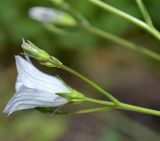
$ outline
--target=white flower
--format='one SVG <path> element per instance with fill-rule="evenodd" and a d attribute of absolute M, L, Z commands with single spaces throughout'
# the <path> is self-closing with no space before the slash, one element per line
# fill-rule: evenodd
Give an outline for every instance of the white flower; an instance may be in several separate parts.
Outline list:
<path fill-rule="evenodd" d="M 73 26 L 76 25 L 76 20 L 71 16 L 64 12 L 56 10 L 52 8 L 45 7 L 41 7 L 37 6 L 38 7 L 32 7 L 29 11 L 29 16 L 34 19 L 43 23 L 53 23 L 63 25 L 69 26 Z"/>
<path fill-rule="evenodd" d="M 63 97 L 56 95 L 58 93 L 70 93 L 70 89 L 59 79 L 56 77 L 48 75 L 40 71 L 36 68 L 35 68 L 31 62 L 27 61 L 21 57 L 19 56 L 15 56 L 16 61 L 16 65 L 18 73 L 18 75 L 15 88 L 16 86 L 16 91 L 14 95 L 8 103 L 4 110 L 4 113 L 8 113 L 8 115 L 16 111 L 24 109 L 28 109 L 38 107 L 55 107 L 63 105 L 69 101 Z"/>

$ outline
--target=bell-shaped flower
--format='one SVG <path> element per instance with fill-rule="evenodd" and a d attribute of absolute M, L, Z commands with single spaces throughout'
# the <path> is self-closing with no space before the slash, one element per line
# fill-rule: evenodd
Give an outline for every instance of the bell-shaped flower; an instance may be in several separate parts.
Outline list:
<path fill-rule="evenodd" d="M 48 75 L 40 71 L 35 67 L 33 65 L 30 61 L 27 61 L 20 56 L 15 56 L 16 61 L 16 65 L 18 73 L 18 75 L 15 88 L 16 90 L 14 95 L 8 103 L 4 110 L 4 113 L 8 113 L 8 115 L 9 115 L 14 112 L 19 110 L 40 107 L 55 107 L 63 105 L 67 103 L 68 101 L 67 99 L 61 96 L 57 95 L 59 93 L 63 93 L 67 95 L 70 93 L 72 89 L 68 86 L 61 80 L 56 77 Z"/>

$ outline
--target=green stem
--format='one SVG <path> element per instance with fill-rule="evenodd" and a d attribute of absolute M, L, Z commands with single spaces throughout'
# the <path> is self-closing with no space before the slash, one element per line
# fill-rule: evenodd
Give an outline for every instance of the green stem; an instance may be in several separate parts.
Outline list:
<path fill-rule="evenodd" d="M 146 5 L 144 5 L 142 0 L 136 0 L 137 6 L 138 4 L 139 9 L 142 14 L 142 15 L 144 18 L 144 19 L 149 26 L 153 27 L 153 24 L 150 16 L 145 6 Z"/>
<path fill-rule="evenodd" d="M 147 49 L 143 47 L 141 47 L 137 45 L 135 45 L 135 44 L 124 39 L 114 35 L 108 32 L 105 32 L 101 30 L 91 26 L 90 24 L 85 17 L 84 17 L 78 12 L 71 7 L 71 6 L 64 2 L 62 6 L 63 10 L 64 10 L 68 12 L 77 20 L 80 25 L 80 27 L 84 29 L 93 34 L 97 35 L 113 42 L 122 46 L 123 48 L 123 46 L 129 49 L 131 49 L 137 51 L 150 57 L 159 61 L 160 61 L 160 54 L 154 52 Z M 139 21 L 141 22 L 140 19 Z"/>
<path fill-rule="evenodd" d="M 160 116 L 160 111 L 150 109 L 141 107 L 128 104 L 127 104 L 120 102 L 119 101 L 118 105 L 115 105 L 115 103 L 111 102 L 98 100 L 89 98 L 86 97 L 86 101 L 98 104 L 107 106 L 111 106 L 115 108 L 125 110 L 132 111 L 136 112 L 143 113 L 151 115 Z"/>
<path fill-rule="evenodd" d="M 65 70 L 70 73 L 76 76 L 90 85 L 96 89 L 102 94 L 107 97 L 116 104 L 120 102 L 119 101 L 109 93 L 105 91 L 105 90 L 95 83 L 84 76 L 76 71 L 66 66 L 62 65 L 60 68 Z"/>
<path fill-rule="evenodd" d="M 70 115 L 77 114 L 84 114 L 89 113 L 102 112 L 106 112 L 110 111 L 114 109 L 113 107 L 102 107 L 100 108 L 94 108 L 90 109 L 80 110 L 73 112 L 56 112 L 56 114 L 66 114 Z"/>
<path fill-rule="evenodd" d="M 120 109 L 133 111 L 137 112 L 142 113 L 153 115 L 160 116 L 160 111 L 146 108 L 141 107 L 128 104 L 122 103 L 120 103 L 119 108 Z"/>
<path fill-rule="evenodd" d="M 106 106 L 114 107 L 118 107 L 115 105 L 115 103 L 108 101 L 104 101 L 90 98 L 86 97 L 85 96 L 85 100 L 89 102 L 98 104 Z"/>
<path fill-rule="evenodd" d="M 85 101 L 87 101 L 93 103 L 94 103 L 105 106 L 106 107 L 96 108 L 89 109 L 74 111 L 76 112 L 66 112 L 53 111 L 47 108 L 44 109 L 40 108 L 36 108 L 42 112 L 49 113 L 47 112 L 52 113 L 54 113 L 55 112 L 55 114 L 82 114 L 86 113 L 99 112 L 105 112 L 110 111 L 114 109 L 119 109 L 131 111 L 147 114 L 151 115 L 160 116 L 160 111 L 150 109 L 141 107 L 128 104 L 127 104 L 120 102 L 117 104 L 116 104 L 112 102 L 99 100 L 86 97 L 85 96 Z"/>
<path fill-rule="evenodd" d="M 127 20 L 141 28 L 145 30 L 152 35 L 157 39 L 160 40 L 160 35 L 159 31 L 158 31 L 154 28 L 148 25 L 142 21 L 122 11 L 109 5 L 109 4 L 103 2 L 99 0 L 87 0 L 99 7 L 110 12 L 123 18 Z"/>
<path fill-rule="evenodd" d="M 134 50 L 148 56 L 149 57 L 157 60 L 160 61 L 160 54 L 157 53 L 143 47 L 137 45 L 131 42 L 119 37 L 114 35 L 110 33 L 105 31 L 105 32 L 101 30 L 91 26 L 87 26 L 83 28 L 86 28 L 84 29 L 91 33 L 97 35 L 113 42 L 129 49 Z"/>

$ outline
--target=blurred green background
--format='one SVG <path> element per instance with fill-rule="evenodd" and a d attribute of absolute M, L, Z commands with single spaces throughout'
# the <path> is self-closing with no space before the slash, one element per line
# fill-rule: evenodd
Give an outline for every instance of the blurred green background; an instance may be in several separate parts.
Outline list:
<path fill-rule="evenodd" d="M 51 2 L 42 0 L 6 0 L 0 3 L 0 110 L 2 111 L 10 98 L 14 93 L 14 85 L 17 74 L 15 64 L 14 55 L 18 54 L 22 51 L 21 48 L 22 37 L 29 40 L 41 48 L 54 55 L 67 65 L 84 74 L 99 84 L 122 101 L 128 103 L 156 109 L 160 109 L 160 67 L 159 63 L 140 54 L 128 50 L 103 39 L 87 33 L 79 29 L 74 29 L 75 34 L 58 35 L 46 30 L 41 24 L 29 18 L 28 13 L 29 8 L 36 6 L 42 6 L 55 7 Z M 15 113 L 8 117 L 1 112 L 0 117 L 0 141 L 54 141 L 80 141 L 84 140 L 89 141 L 148 141 L 152 140 L 156 141 L 160 141 L 160 118 L 141 114 L 124 111 L 82 115 L 72 116 L 61 116 L 45 114 L 39 112 L 35 110 L 28 110 Z M 109 31 L 158 52 L 160 43 L 138 28 L 124 20 L 95 6 L 84 0 L 68 0 L 67 2 L 80 12 L 95 26 L 101 29 Z M 70 85 L 89 96 L 97 98 L 104 99 L 96 91 L 73 76 L 63 71 L 50 69 L 35 63 L 40 69 L 51 74 L 58 74 Z M 104 0 L 108 3 L 141 19 L 143 19 L 138 9 L 134 0 Z M 156 0 L 146 0 L 145 4 L 150 14 L 157 29 L 160 29 L 160 20 L 159 15 L 160 1 Z M 76 108 L 71 107 L 66 110 L 76 109 L 80 107 L 83 108 L 86 106 L 80 105 L 72 105 Z"/>

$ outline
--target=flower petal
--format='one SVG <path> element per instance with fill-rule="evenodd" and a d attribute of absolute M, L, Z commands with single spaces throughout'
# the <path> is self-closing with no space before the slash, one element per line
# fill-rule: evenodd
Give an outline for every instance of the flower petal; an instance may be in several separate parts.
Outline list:
<path fill-rule="evenodd" d="M 16 91 L 23 85 L 27 86 L 26 87 L 35 89 L 42 90 L 55 93 L 69 93 L 69 89 L 65 86 L 63 82 L 56 77 L 48 75 L 40 71 L 36 68 L 32 64 L 28 62 L 20 56 L 15 56 L 16 60 L 16 63 L 18 74 L 16 85 Z"/>
<path fill-rule="evenodd" d="M 67 103 L 67 100 L 65 98 L 58 96 L 53 93 L 40 90 L 28 88 L 24 86 L 22 86 L 19 91 L 20 92 L 17 92 L 9 102 L 3 112 L 6 113 L 10 114 L 16 111 L 24 109 L 28 109 L 38 107 L 56 107 Z"/>
<path fill-rule="evenodd" d="M 45 23 L 57 21 L 58 20 L 57 11 L 50 8 L 44 7 L 34 7 L 30 9 L 29 12 L 30 17 L 32 17 L 34 19 Z"/>

